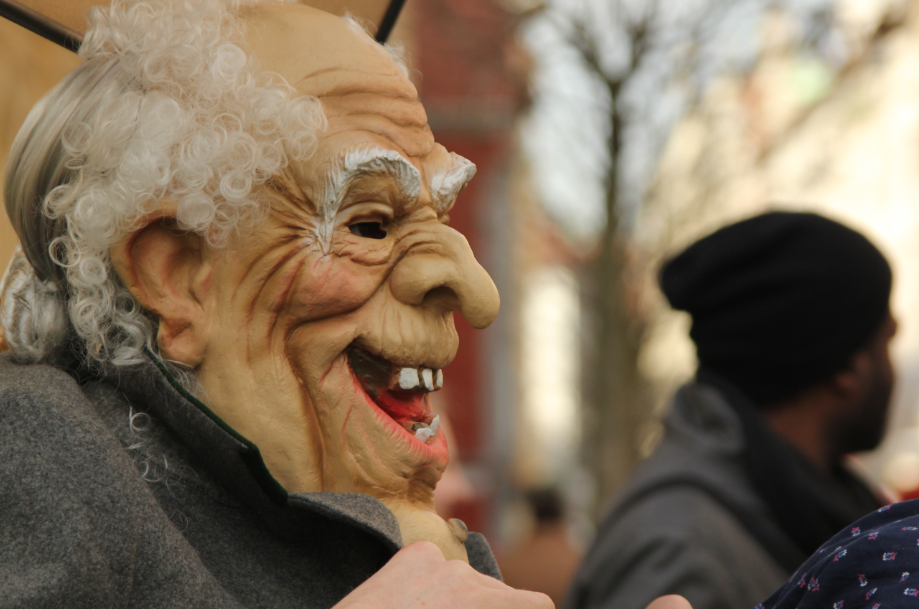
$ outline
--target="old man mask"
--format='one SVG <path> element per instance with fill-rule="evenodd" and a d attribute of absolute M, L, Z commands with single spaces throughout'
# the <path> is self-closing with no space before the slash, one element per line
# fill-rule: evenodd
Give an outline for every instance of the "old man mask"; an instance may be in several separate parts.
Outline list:
<path fill-rule="evenodd" d="M 475 328 L 489 325 L 499 310 L 496 289 L 461 235 L 447 225 L 447 214 L 475 166 L 435 143 L 416 92 L 398 61 L 353 23 L 302 5 L 271 3 L 226 10 L 221 2 L 197 2 L 196 12 L 157 29 L 133 13 L 150 6 L 99 12 L 80 52 L 85 62 L 35 109 L 12 151 L 6 201 L 29 262 L 16 262 L 4 289 L 27 289 L 43 303 L 41 319 L 30 321 L 43 332 L 23 332 L 22 312 L 3 310 L 6 338 L 16 358 L 38 361 L 56 358 L 79 342 L 88 362 L 106 366 L 134 365 L 152 356 L 187 372 L 188 388 L 233 430 L 257 446 L 272 477 L 289 492 L 365 493 L 379 499 L 397 516 L 405 543 L 425 539 L 435 542 L 449 558 L 466 558 L 453 529 L 433 512 L 433 490 L 449 459 L 446 442 L 430 406 L 429 393 L 441 387 L 458 345 L 452 312 L 459 311 Z M 110 32 L 132 32 L 132 19 L 138 21 L 129 43 Z"/>

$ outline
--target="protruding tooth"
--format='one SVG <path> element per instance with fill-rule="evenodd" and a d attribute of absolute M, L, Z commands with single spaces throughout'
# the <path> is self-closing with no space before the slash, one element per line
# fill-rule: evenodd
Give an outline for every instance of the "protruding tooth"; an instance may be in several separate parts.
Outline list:
<path fill-rule="evenodd" d="M 403 390 L 408 390 L 413 389 L 419 386 L 419 376 L 417 368 L 401 368 L 399 374 L 399 388 Z"/>
<path fill-rule="evenodd" d="M 437 431 L 439 427 L 439 415 L 435 415 L 431 422 L 430 422 L 429 426 L 432 432 L 432 435 L 436 435 Z"/>
<path fill-rule="evenodd" d="M 421 374 L 423 381 L 424 386 L 427 391 L 434 391 L 433 375 L 433 371 L 429 368 L 425 368 L 421 370 Z"/>
<path fill-rule="evenodd" d="M 430 427 L 424 427 L 417 429 L 414 434 L 416 438 L 423 442 L 427 442 L 434 434 Z"/>
<path fill-rule="evenodd" d="M 437 369 L 436 371 L 434 384 L 437 389 L 441 389 L 443 386 L 443 373 L 442 369 Z"/>

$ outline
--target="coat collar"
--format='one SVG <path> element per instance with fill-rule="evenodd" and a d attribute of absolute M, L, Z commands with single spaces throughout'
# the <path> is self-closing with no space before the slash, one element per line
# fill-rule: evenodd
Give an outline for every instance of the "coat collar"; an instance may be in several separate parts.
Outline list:
<path fill-rule="evenodd" d="M 108 367 L 104 373 L 104 381 L 113 385 L 133 403 L 164 423 L 196 456 L 231 494 L 255 512 L 275 530 L 287 530 L 302 519 L 317 514 L 333 520 L 347 523 L 375 538 L 393 553 L 404 547 L 399 526 L 392 512 L 380 501 L 368 495 L 319 492 L 303 493 L 289 493 L 269 472 L 257 446 L 232 428 L 179 383 L 157 356 L 147 350 L 148 361 L 132 367 Z"/>

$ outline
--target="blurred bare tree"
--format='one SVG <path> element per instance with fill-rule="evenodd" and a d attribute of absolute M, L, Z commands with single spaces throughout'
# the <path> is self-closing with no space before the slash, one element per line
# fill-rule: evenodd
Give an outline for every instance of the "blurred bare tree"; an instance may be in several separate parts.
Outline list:
<path fill-rule="evenodd" d="M 628 476 L 640 456 L 651 413 L 649 389 L 638 365 L 648 315 L 642 304 L 643 282 L 650 278 L 634 238 L 640 207 L 653 181 L 659 157 L 676 122 L 694 106 L 714 79 L 749 72 L 756 64 L 765 42 L 761 25 L 771 14 L 782 13 L 794 26 L 797 47 L 819 58 L 832 76 L 847 67 L 857 51 L 841 30 L 835 11 L 841 0 L 684 0 L 675 3 L 658 0 L 556 0 L 540 5 L 525 31 L 541 71 L 535 78 L 533 118 L 523 136 L 538 176 L 543 176 L 543 204 L 579 243 L 592 243 L 593 258 L 585 273 L 585 317 L 588 326 L 584 376 L 584 407 L 583 461 L 597 484 L 596 510 L 602 507 Z"/>

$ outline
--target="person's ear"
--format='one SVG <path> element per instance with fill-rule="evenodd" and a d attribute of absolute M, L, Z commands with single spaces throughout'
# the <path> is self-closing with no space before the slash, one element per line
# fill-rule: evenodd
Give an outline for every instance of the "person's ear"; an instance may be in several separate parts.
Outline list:
<path fill-rule="evenodd" d="M 834 375 L 831 380 L 831 385 L 836 393 L 846 399 L 860 398 L 870 383 L 872 371 L 871 354 L 866 350 L 862 350 L 855 353 L 846 367 Z"/>
<path fill-rule="evenodd" d="M 207 346 L 209 331 L 208 297 L 211 268 L 206 256 L 205 240 L 198 234 L 179 229 L 173 216 L 166 214 L 159 214 L 148 219 L 147 223 L 111 247 L 112 263 L 122 282 L 139 304 L 159 318 L 157 340 L 160 351 L 164 357 L 196 368 L 202 363 Z"/>

